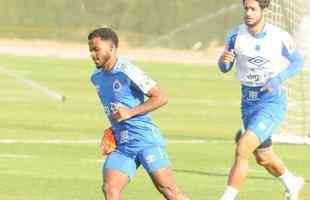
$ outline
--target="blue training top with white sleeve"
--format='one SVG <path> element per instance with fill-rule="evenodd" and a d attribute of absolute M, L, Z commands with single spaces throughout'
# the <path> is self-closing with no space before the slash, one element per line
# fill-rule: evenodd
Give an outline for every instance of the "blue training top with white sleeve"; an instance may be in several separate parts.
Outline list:
<path fill-rule="evenodd" d="M 123 58 L 119 57 L 116 64 L 111 71 L 107 71 L 100 69 L 96 69 L 91 76 L 91 82 L 95 85 L 99 97 L 109 120 L 115 133 L 117 143 L 119 151 L 129 151 L 126 153 L 134 153 L 145 147 L 155 145 L 164 145 L 164 141 L 159 130 L 152 121 L 148 113 L 139 114 L 121 122 L 114 120 L 111 115 L 116 106 L 122 106 L 128 108 L 136 107 L 144 102 L 144 97 L 150 89 L 156 85 L 155 81 L 154 81 L 141 70 L 134 65 Z"/>

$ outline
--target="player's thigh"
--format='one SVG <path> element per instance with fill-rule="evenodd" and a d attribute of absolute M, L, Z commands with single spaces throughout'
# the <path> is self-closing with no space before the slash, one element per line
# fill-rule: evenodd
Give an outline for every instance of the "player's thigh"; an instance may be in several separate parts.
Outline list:
<path fill-rule="evenodd" d="M 276 105 L 268 105 L 262 109 L 261 109 L 248 119 L 246 120 L 248 121 L 246 129 L 249 129 L 256 134 L 260 141 L 262 143 L 271 138 L 274 131 L 279 125 L 284 117 L 285 113 L 285 111 L 283 108 L 283 106 L 279 106 L 275 104 Z"/>
<path fill-rule="evenodd" d="M 102 190 L 106 192 L 112 191 L 112 190 L 116 191 L 121 192 L 129 182 L 130 180 L 128 176 L 128 175 L 123 172 L 116 170 L 112 169 L 108 169 L 104 172 L 103 177 L 103 179 Z"/>
<path fill-rule="evenodd" d="M 134 159 L 131 158 L 118 151 L 114 151 L 114 152 L 107 156 L 107 157 L 102 168 L 103 177 L 104 183 L 114 183 L 114 181 L 117 181 L 118 177 L 122 182 L 121 181 L 121 185 L 126 182 L 126 183 L 130 181 L 134 176 L 136 172 L 137 165 Z"/>
<path fill-rule="evenodd" d="M 170 161 L 167 153 L 165 147 L 161 146 L 150 146 L 152 147 L 148 147 L 139 152 L 138 157 L 138 159 L 139 161 L 148 173 L 151 174 L 156 171 L 163 168 L 167 168 L 171 166 L 171 162 Z"/>
<path fill-rule="evenodd" d="M 154 146 L 146 148 L 138 154 L 138 157 L 139 161 L 148 173 L 156 187 L 161 191 L 165 188 L 168 188 L 173 189 L 175 186 L 175 184 L 171 167 L 171 163 L 168 157 L 168 155 L 164 147 L 162 146 Z"/>
<path fill-rule="evenodd" d="M 161 168 L 149 174 L 152 180 L 152 181 L 157 189 L 162 192 L 168 192 L 172 194 L 174 193 L 176 194 L 178 190 L 177 188 L 173 174 L 172 168 L 171 167 L 167 167 L 165 168 Z"/>

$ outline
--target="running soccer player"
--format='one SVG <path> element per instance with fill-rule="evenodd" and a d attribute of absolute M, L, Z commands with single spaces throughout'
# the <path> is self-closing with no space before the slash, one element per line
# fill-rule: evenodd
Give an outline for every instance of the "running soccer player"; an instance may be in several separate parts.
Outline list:
<path fill-rule="evenodd" d="M 297 50 L 291 37 L 288 33 L 264 21 L 264 11 L 268 6 L 271 0 L 243 0 L 244 16 L 244 24 L 240 25 L 229 34 L 226 40 L 226 46 L 218 62 L 220 70 L 224 73 L 230 71 L 234 63 L 236 64 L 237 78 L 241 83 L 242 97 L 242 119 L 245 130 L 237 144 L 235 160 L 229 174 L 228 185 L 220 200 L 231 200 L 235 199 L 247 176 L 249 156 L 253 153 L 256 158 L 257 163 L 262 166 L 272 175 L 279 178 L 284 185 L 287 193 L 287 200 L 298 200 L 298 195 L 304 184 L 304 180 L 291 174 L 282 161 L 273 151 L 271 147 L 272 143 L 271 138 L 273 132 L 283 118 L 286 111 L 286 99 L 285 94 L 282 88 L 282 83 L 301 70 L 303 64 L 303 60 L 300 54 Z M 289 65 L 282 61 L 286 59 Z"/>
<path fill-rule="evenodd" d="M 117 51 L 119 40 L 117 35 L 111 28 L 100 28 L 91 32 L 88 36 L 88 41 L 90 53 L 96 68 L 91 77 L 91 81 L 97 89 L 97 92 L 113 130 L 117 145 L 116 149 L 106 157 L 102 170 L 103 174 L 103 184 L 102 188 L 106 200 L 118 200 L 122 199 L 122 192 L 125 187 L 134 176 L 137 168 L 142 165 L 148 173 L 157 189 L 167 200 L 183 200 L 187 199 L 176 186 L 171 166 L 165 147 L 164 141 L 158 128 L 152 121 L 148 113 L 149 112 L 159 108 L 167 103 L 167 98 L 164 93 L 151 78 L 138 68 L 123 58 L 117 56 Z M 145 94 L 148 99 L 144 101 Z"/>

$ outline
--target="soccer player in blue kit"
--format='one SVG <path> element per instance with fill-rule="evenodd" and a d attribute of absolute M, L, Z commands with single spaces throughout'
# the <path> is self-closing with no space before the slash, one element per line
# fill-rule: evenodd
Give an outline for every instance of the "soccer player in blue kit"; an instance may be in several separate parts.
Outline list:
<path fill-rule="evenodd" d="M 102 170 L 103 174 L 103 184 L 102 188 L 106 200 L 118 200 L 122 199 L 122 191 L 134 176 L 137 168 L 142 165 L 148 173 L 158 191 L 168 200 L 184 200 L 189 199 L 183 195 L 176 185 L 168 156 L 165 148 L 165 144 L 158 128 L 152 121 L 148 113 L 163 106 L 167 103 L 167 97 L 154 81 L 141 70 L 123 58 L 116 55 L 119 41 L 117 34 L 111 28 L 100 28 L 91 32 L 88 36 L 88 41 L 90 53 L 96 68 L 91 77 L 91 81 L 97 89 L 97 92 L 113 130 L 117 145 L 116 149 L 106 157 Z M 149 98 L 145 101 L 144 96 Z"/>
<path fill-rule="evenodd" d="M 285 185 L 287 200 L 298 200 L 298 195 L 304 184 L 304 180 L 300 177 L 295 176 L 290 173 L 282 161 L 273 151 L 271 147 L 272 143 L 271 139 L 272 133 L 282 120 L 286 111 L 286 97 L 281 84 L 298 72 L 303 67 L 303 59 L 297 50 L 291 37 L 288 33 L 275 26 L 265 22 L 263 13 L 270 3 L 270 0 L 243 0 L 244 16 L 244 23 L 230 32 L 226 40 L 226 46 L 218 62 L 220 70 L 225 73 L 231 70 L 234 62 L 236 66 L 237 78 L 241 83 L 242 100 L 241 107 L 243 124 L 245 131 L 237 144 L 234 164 L 230 170 L 227 187 L 220 200 L 234 200 L 246 178 L 248 167 L 248 161 L 251 154 L 255 156 L 258 164 L 262 166 L 272 175 L 278 178 Z"/>

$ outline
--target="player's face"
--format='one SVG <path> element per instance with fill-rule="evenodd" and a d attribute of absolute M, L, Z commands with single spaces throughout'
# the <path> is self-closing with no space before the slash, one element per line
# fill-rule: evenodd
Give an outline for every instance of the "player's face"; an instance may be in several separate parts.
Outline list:
<path fill-rule="evenodd" d="M 244 21 L 246 25 L 250 27 L 254 27 L 260 23 L 262 21 L 263 17 L 263 11 L 260 7 L 258 2 L 254 0 L 245 0 L 244 3 L 243 8 L 244 6 Z"/>
<path fill-rule="evenodd" d="M 107 64 L 114 55 L 113 53 L 114 49 L 114 47 L 111 41 L 109 40 L 103 40 L 99 37 L 95 37 L 88 41 L 90 54 L 93 61 L 98 68 L 108 69 L 109 66 Z"/>

